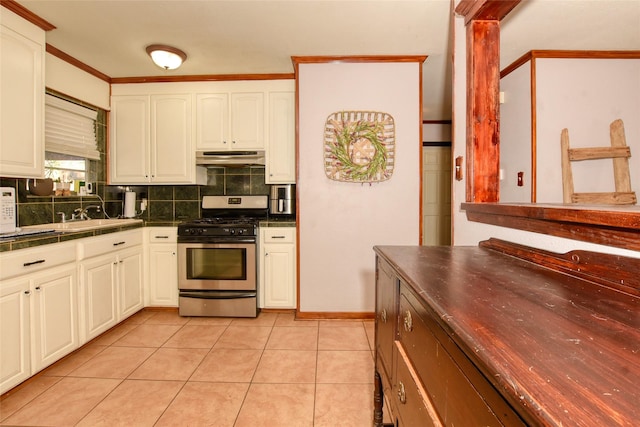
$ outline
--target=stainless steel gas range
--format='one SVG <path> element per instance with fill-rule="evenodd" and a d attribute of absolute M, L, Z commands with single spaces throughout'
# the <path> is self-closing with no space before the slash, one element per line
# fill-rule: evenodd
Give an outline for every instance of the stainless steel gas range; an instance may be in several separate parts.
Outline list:
<path fill-rule="evenodd" d="M 257 241 L 259 220 L 267 218 L 268 196 L 204 196 L 202 202 L 202 217 L 178 225 L 179 312 L 181 316 L 256 317 L 258 312 L 257 303 Z"/>

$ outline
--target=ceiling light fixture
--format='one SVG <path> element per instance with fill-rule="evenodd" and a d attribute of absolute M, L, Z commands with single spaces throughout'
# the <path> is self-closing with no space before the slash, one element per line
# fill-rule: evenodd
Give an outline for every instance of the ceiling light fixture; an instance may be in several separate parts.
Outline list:
<path fill-rule="evenodd" d="M 154 44 L 146 47 L 146 51 L 150 56 L 155 64 L 166 70 L 171 70 L 176 69 L 187 59 L 187 55 L 179 49 L 170 46 L 158 44 Z"/>

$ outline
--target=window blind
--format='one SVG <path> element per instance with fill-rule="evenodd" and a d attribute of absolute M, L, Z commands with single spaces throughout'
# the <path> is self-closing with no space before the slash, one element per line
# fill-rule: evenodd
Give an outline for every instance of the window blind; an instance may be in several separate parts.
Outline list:
<path fill-rule="evenodd" d="M 97 147 L 95 124 L 97 117 L 97 111 L 72 103 L 46 93 L 45 102 L 45 151 L 97 160 L 101 159 Z"/>

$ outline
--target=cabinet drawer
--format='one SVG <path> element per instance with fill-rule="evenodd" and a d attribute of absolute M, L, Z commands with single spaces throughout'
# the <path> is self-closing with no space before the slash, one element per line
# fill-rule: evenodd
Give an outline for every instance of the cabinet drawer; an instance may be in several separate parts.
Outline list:
<path fill-rule="evenodd" d="M 138 229 L 134 230 L 114 233 L 102 236 L 83 239 L 78 243 L 78 256 L 80 260 L 108 253 L 114 251 L 142 244 L 142 229 Z"/>
<path fill-rule="evenodd" d="M 402 284 L 399 305 L 399 324 L 400 344 L 410 360 L 436 410 L 445 425 L 465 425 L 472 419 L 474 425 L 492 426 L 513 425 L 524 425 L 520 419 L 493 387 L 456 345 L 435 322 L 406 286 Z"/>
<path fill-rule="evenodd" d="M 262 229 L 263 243 L 293 243 L 295 240 L 295 233 L 296 229 L 293 227 L 289 228 L 283 227 L 268 227 Z"/>
<path fill-rule="evenodd" d="M 155 243 L 177 243 L 177 227 L 152 227 L 148 229 L 149 242 L 152 244 Z"/>
<path fill-rule="evenodd" d="M 20 275 L 38 271 L 55 266 L 70 262 L 75 262 L 76 258 L 76 242 L 64 242 L 49 245 L 45 245 L 35 248 L 24 249 L 8 252 L 0 256 L 0 279 L 4 279 Z"/>

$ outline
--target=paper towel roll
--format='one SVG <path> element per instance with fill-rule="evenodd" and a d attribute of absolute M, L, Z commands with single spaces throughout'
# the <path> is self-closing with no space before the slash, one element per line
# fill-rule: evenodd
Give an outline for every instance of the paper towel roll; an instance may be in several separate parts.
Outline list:
<path fill-rule="evenodd" d="M 127 218 L 131 218 L 135 217 L 135 211 L 136 193 L 131 191 L 125 192 L 124 205 L 124 212 L 123 216 Z"/>

